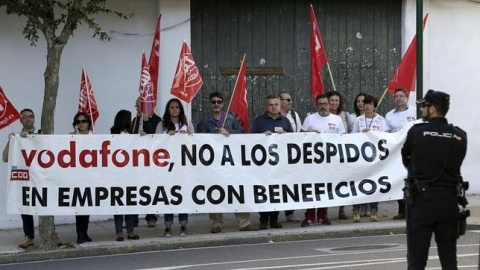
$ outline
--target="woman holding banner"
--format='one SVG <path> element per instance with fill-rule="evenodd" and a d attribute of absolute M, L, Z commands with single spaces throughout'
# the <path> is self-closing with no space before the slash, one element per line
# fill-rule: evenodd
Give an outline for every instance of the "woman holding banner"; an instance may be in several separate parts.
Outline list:
<path fill-rule="evenodd" d="M 182 104 L 178 98 L 172 98 L 167 102 L 162 122 L 157 125 L 156 134 L 167 134 L 171 135 L 180 134 L 189 134 L 193 133 L 193 125 L 188 124 L 184 109 Z M 173 223 L 174 214 L 164 214 L 165 231 L 164 236 L 167 237 L 172 237 L 171 227 Z M 186 226 L 188 222 L 188 213 L 180 213 L 178 217 L 180 225 L 180 236 L 186 236 L 187 232 L 186 230 Z"/>
<path fill-rule="evenodd" d="M 92 123 L 91 119 L 87 113 L 81 112 L 77 112 L 74 117 L 72 125 L 75 131 L 70 134 L 86 135 L 91 134 L 90 130 Z M 88 229 L 89 219 L 90 215 L 75 215 L 76 221 L 77 244 L 82 244 L 85 242 L 91 242 L 92 240 L 87 233 Z"/>
<path fill-rule="evenodd" d="M 356 118 L 353 128 L 353 133 L 365 132 L 374 131 L 379 131 L 388 132 L 388 127 L 384 118 L 375 111 L 378 105 L 378 99 L 370 95 L 366 95 L 363 102 L 364 110 L 364 114 Z M 378 202 L 369 203 L 370 211 L 370 221 L 374 222 L 378 222 Z M 353 205 L 353 222 L 360 222 L 360 210 L 361 204 Z"/>
<path fill-rule="evenodd" d="M 123 220 L 125 219 L 126 226 L 127 232 L 127 239 L 134 240 L 138 240 L 139 236 L 134 233 L 134 223 L 137 218 L 137 215 L 128 214 L 130 215 L 114 215 L 115 228 L 116 232 L 116 237 L 117 235 L 116 241 L 124 241 L 123 232 Z M 128 134 L 131 129 L 131 112 L 126 110 L 120 110 L 116 115 L 114 121 L 114 125 L 110 128 L 111 134 Z"/>

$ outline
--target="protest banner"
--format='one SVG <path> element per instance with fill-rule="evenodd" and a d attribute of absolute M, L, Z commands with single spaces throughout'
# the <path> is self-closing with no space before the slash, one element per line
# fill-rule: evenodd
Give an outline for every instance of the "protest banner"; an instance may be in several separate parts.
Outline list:
<path fill-rule="evenodd" d="M 380 201 L 396 200 L 402 198 L 403 181 L 407 173 L 401 161 L 400 151 L 407 133 L 405 128 L 395 133 L 373 132 L 350 134 L 335 134 L 299 133 L 266 135 L 262 134 L 233 134 L 227 137 L 218 134 L 140 135 L 30 135 L 26 138 L 12 137 L 8 169 L 8 214 L 59 215 L 175 213 L 252 212 L 339 206 Z"/>

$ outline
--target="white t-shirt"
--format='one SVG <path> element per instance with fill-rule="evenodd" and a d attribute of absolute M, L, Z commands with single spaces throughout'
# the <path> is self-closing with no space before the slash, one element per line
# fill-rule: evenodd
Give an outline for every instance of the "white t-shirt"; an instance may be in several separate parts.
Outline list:
<path fill-rule="evenodd" d="M 389 128 L 389 132 L 395 132 L 401 129 L 405 123 L 411 121 L 415 121 L 417 113 L 416 112 L 416 106 L 412 105 L 414 106 L 408 106 L 406 110 L 402 111 L 397 111 L 397 109 L 394 109 L 388 112 L 385 117 L 385 121 L 386 121 Z"/>
<path fill-rule="evenodd" d="M 292 115 L 291 111 L 289 111 L 286 116 L 286 118 L 290 121 L 292 128 L 294 132 L 300 132 L 302 128 L 302 124 L 301 119 L 296 111 L 294 111 L 296 116 L 296 122 Z M 298 126 L 297 124 L 298 122 Z"/>
<path fill-rule="evenodd" d="M 356 118 L 353 129 L 352 133 L 356 133 L 361 132 L 365 129 L 367 129 L 371 131 L 383 131 L 385 132 L 389 130 L 385 120 L 381 115 L 377 114 L 375 114 L 374 118 L 366 118 L 364 114 Z"/>
<path fill-rule="evenodd" d="M 182 125 L 181 127 L 179 123 L 174 123 L 175 125 L 175 132 L 179 134 L 187 134 L 188 132 L 188 126 L 186 125 Z M 166 134 L 167 132 L 164 128 L 163 123 L 161 122 L 157 125 L 156 132 L 154 133 L 159 134 Z"/>
<path fill-rule="evenodd" d="M 318 112 L 307 116 L 303 124 L 302 129 L 304 131 L 313 131 L 323 133 L 341 133 L 339 134 L 345 133 L 345 129 L 342 120 L 338 115 L 330 114 L 327 116 L 320 116 Z"/>

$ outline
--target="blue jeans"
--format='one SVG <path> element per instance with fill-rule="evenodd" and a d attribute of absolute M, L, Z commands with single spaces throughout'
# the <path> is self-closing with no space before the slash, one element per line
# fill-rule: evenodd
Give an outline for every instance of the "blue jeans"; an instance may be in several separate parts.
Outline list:
<path fill-rule="evenodd" d="M 127 233 L 133 233 L 134 229 L 134 221 L 136 217 L 136 215 L 114 215 L 114 220 L 116 233 L 118 234 L 122 234 L 123 232 L 123 220 L 125 216 L 125 221 L 126 225 Z"/>
<path fill-rule="evenodd" d="M 170 226 L 174 223 L 173 222 L 174 214 L 165 214 L 164 217 L 164 221 L 165 225 Z M 184 213 L 178 215 L 179 223 L 182 225 L 184 225 L 188 223 L 188 214 Z"/>

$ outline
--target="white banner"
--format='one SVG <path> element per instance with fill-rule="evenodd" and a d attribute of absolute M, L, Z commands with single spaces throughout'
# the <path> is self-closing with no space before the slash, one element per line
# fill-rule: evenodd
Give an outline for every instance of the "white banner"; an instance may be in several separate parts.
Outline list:
<path fill-rule="evenodd" d="M 408 127 L 396 133 L 373 132 L 341 135 L 335 134 L 300 133 L 266 135 L 262 134 L 248 134 L 224 136 L 215 134 L 173 135 L 30 135 L 27 139 L 16 136 L 10 141 L 7 200 L 9 214 L 55 215 L 88 215 L 176 213 L 252 212 L 326 207 L 402 199 L 403 180 L 407 173 L 401 161 L 401 150 Z"/>

